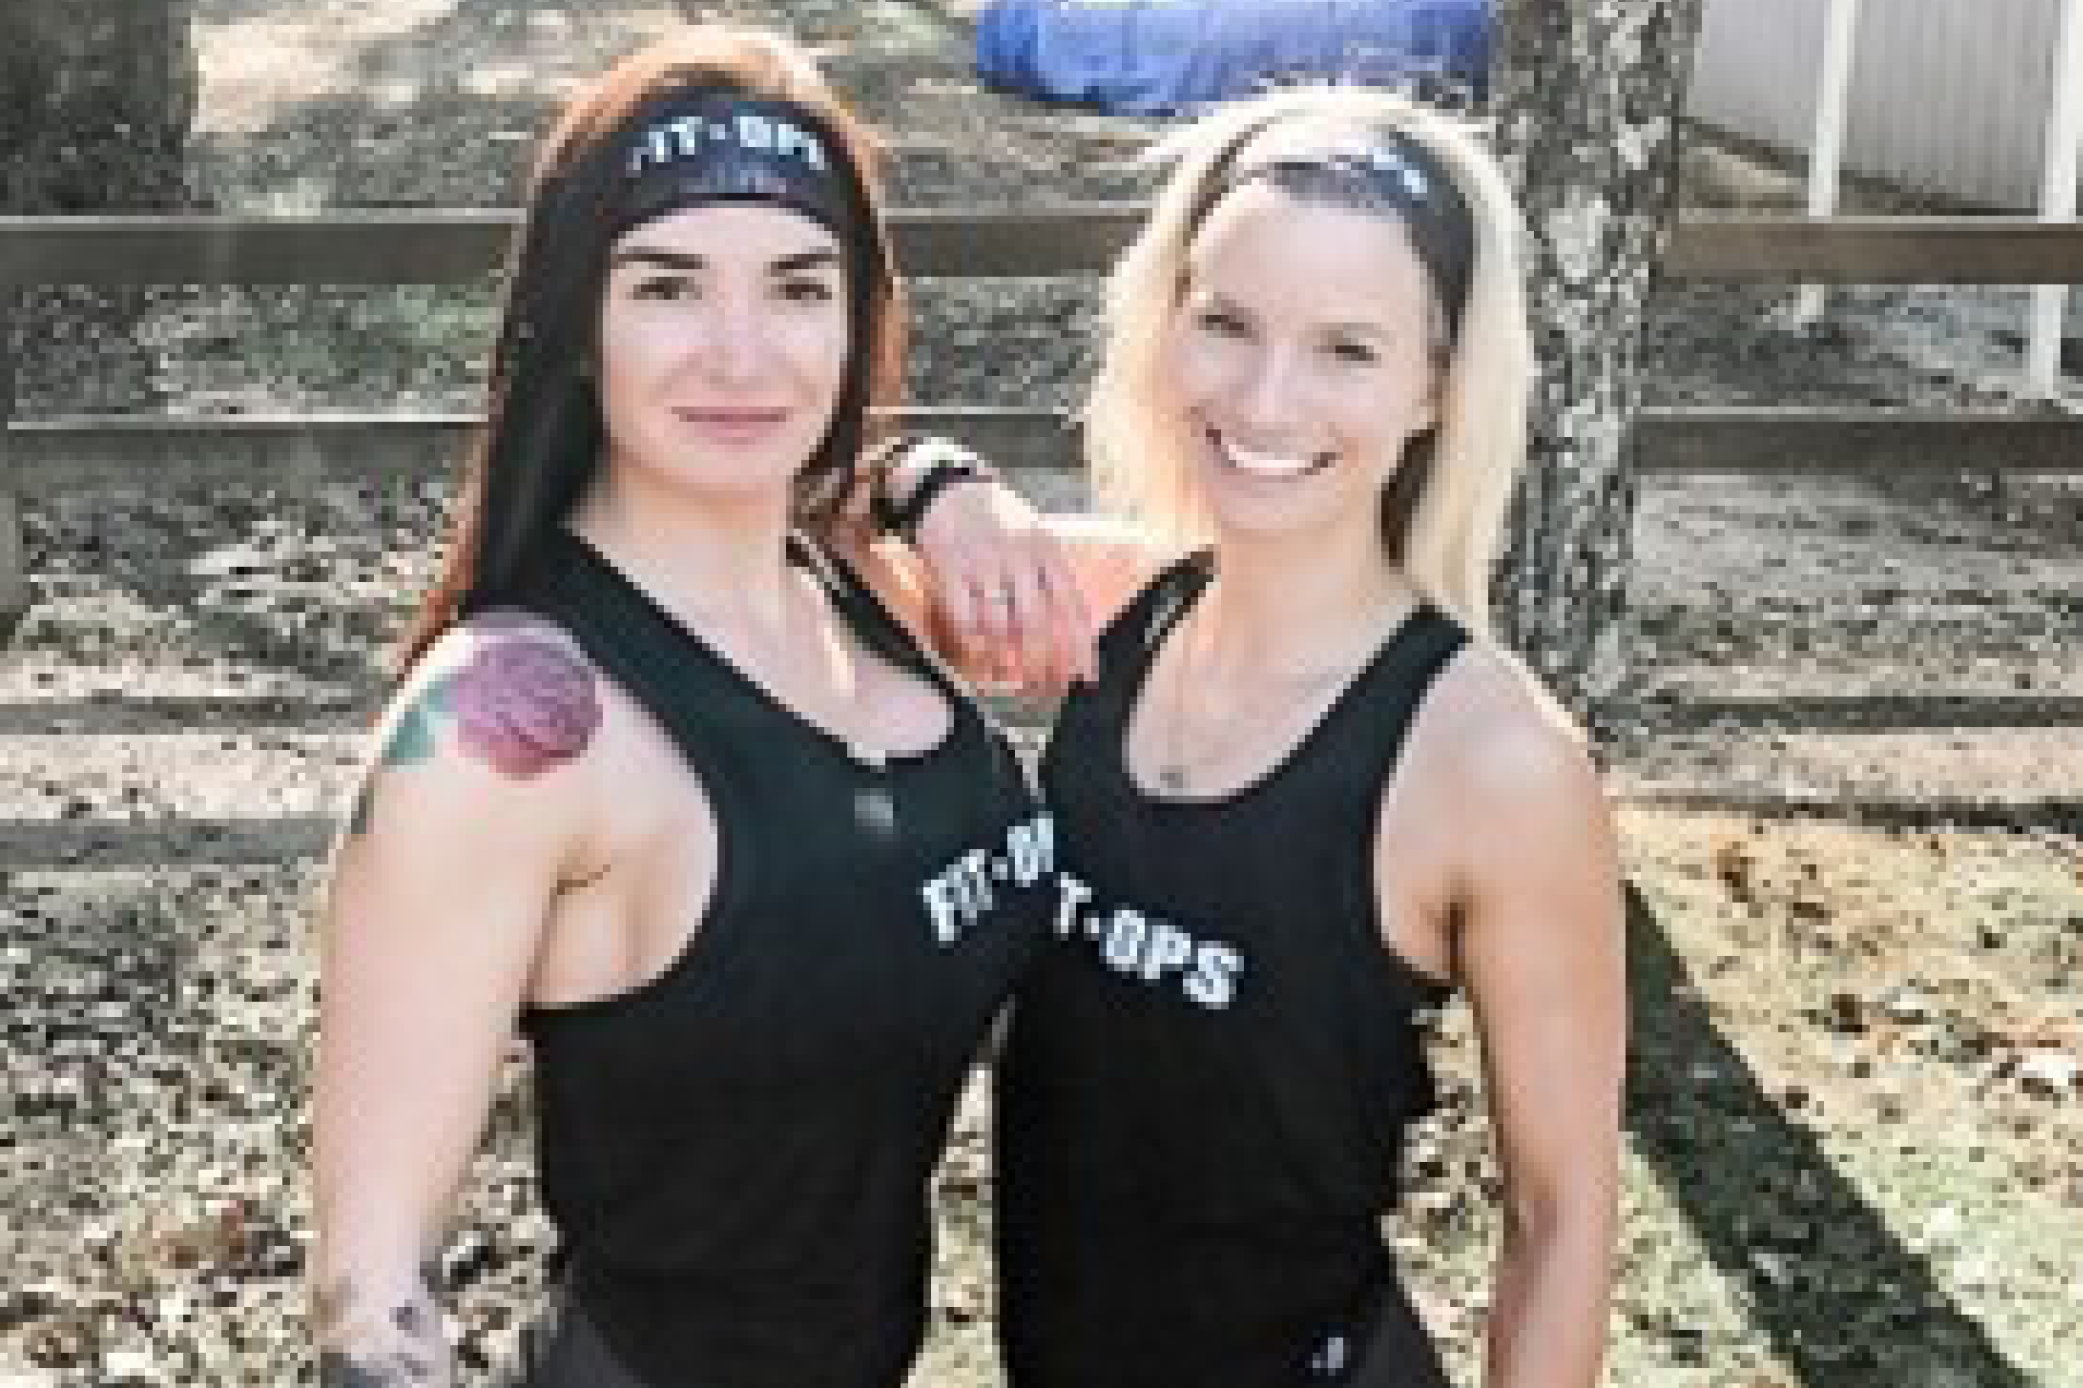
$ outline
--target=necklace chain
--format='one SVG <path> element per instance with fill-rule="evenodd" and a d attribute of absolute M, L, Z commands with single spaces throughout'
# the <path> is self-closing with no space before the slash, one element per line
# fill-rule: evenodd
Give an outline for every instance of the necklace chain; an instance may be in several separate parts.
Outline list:
<path fill-rule="evenodd" d="M 1205 603 L 1207 595 L 1205 588 L 1200 599 L 1176 624 L 1172 634 L 1180 643 L 1165 701 L 1168 718 L 1158 750 L 1159 759 L 1154 778 L 1160 791 L 1171 796 L 1185 794 L 1195 785 L 1195 767 L 1206 765 L 1212 753 L 1192 751 L 1192 746 L 1228 745 L 1230 730 L 1260 721 L 1264 701 L 1245 709 L 1246 718 L 1233 711 L 1220 720 L 1214 739 L 1189 735 L 1186 712 L 1195 652 L 1193 622 Z M 1299 699 L 1314 705 L 1325 689 L 1356 677 L 1358 671 L 1380 651 L 1390 632 L 1398 631 L 1417 605 L 1413 602 L 1397 606 L 1395 620 L 1360 650 L 1359 655 L 1332 664 L 1281 691 L 1283 704 L 1290 706 Z"/>

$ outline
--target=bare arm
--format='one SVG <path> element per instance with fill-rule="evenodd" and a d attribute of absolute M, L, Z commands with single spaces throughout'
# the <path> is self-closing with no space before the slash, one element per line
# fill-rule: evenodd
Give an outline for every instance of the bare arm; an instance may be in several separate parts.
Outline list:
<path fill-rule="evenodd" d="M 449 1385 L 454 1372 L 439 1309 L 421 1270 L 438 1248 L 447 1211 L 479 1139 L 551 900 L 573 859 L 583 756 L 599 725 L 600 705 L 590 669 L 554 633 L 507 628 L 477 633 L 453 632 L 432 650 L 389 712 L 349 827 L 337 847 L 322 920 L 320 1033 L 315 1092 L 314 1329 L 324 1386 Z"/>
<path fill-rule="evenodd" d="M 1005 483 L 976 480 L 949 487 L 936 498 L 919 526 L 915 546 L 888 539 L 854 548 L 853 556 L 881 593 L 939 656 L 970 677 L 1018 686 L 1033 694 L 1057 694 L 1070 680 L 1095 678 L 1096 635 L 1172 555 L 1127 522 L 1086 514 L 1041 512 Z"/>
<path fill-rule="evenodd" d="M 1604 1355 L 1617 1219 L 1620 1110 L 1625 1058 L 1624 934 L 1612 816 L 1581 745 L 1538 718 L 1520 718 L 1483 739 L 1467 758 L 1456 822 L 1481 826 L 1465 839 L 1459 960 L 1480 1030 L 1490 1105 L 1505 1184 L 1504 1219 L 1487 1338 L 1487 1388 L 1591 1388 L 1598 1380 Z"/>

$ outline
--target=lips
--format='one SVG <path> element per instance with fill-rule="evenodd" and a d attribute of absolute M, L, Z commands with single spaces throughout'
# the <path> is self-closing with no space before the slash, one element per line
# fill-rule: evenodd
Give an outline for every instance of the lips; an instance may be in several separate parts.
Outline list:
<path fill-rule="evenodd" d="M 778 428 L 787 420 L 789 412 L 782 408 L 708 407 L 675 407 L 672 412 L 675 418 L 707 437 L 726 442 L 748 442 L 759 438 Z"/>
<path fill-rule="evenodd" d="M 1232 469 L 1254 477 L 1277 480 L 1295 479 L 1313 475 L 1332 465 L 1338 457 L 1335 451 L 1314 452 L 1298 451 L 1264 451 L 1248 449 L 1230 440 L 1218 429 L 1211 426 L 1206 429 L 1206 436 L 1217 455 Z"/>

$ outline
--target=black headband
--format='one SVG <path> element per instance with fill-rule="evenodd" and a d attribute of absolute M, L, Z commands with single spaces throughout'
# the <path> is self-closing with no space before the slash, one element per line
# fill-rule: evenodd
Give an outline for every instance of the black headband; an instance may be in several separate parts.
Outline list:
<path fill-rule="evenodd" d="M 1349 142 L 1331 141 L 1320 148 L 1248 159 L 1227 169 L 1209 204 L 1233 189 L 1251 182 L 1268 182 L 1297 199 L 1392 213 L 1403 222 L 1416 253 L 1435 286 L 1446 317 L 1449 343 L 1458 340 L 1473 275 L 1475 232 L 1473 213 L 1448 169 L 1423 143 L 1393 130 L 1368 140 L 1356 134 Z"/>
<path fill-rule="evenodd" d="M 649 110 L 622 141 L 624 178 L 610 214 L 611 239 L 646 221 L 691 207 L 721 202 L 764 202 L 800 212 L 849 242 L 866 215 L 849 166 L 827 124 L 794 103 L 707 91 L 678 97 Z"/>

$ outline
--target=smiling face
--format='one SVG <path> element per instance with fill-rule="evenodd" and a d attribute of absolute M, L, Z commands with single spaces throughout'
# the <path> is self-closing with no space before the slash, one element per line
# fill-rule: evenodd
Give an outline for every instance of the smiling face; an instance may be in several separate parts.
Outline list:
<path fill-rule="evenodd" d="M 782 490 L 810 459 L 830 425 L 850 352 L 846 287 L 839 242 L 823 225 L 783 207 L 750 203 L 697 206 L 641 223 L 612 245 L 598 335 L 598 383 L 610 467 L 640 468 L 676 487 L 738 495 Z"/>
<path fill-rule="evenodd" d="M 1255 182 L 1226 193 L 1203 221 L 1188 250 L 1185 284 L 1165 349 L 1168 402 L 1194 484 L 1218 530 L 1233 534 L 1285 532 L 1354 524 L 1378 532 L 1380 494 L 1402 459 L 1409 440 L 1437 420 L 1441 322 L 1432 286 L 1400 222 L 1391 216 L 1298 200 L 1271 183 Z"/>

